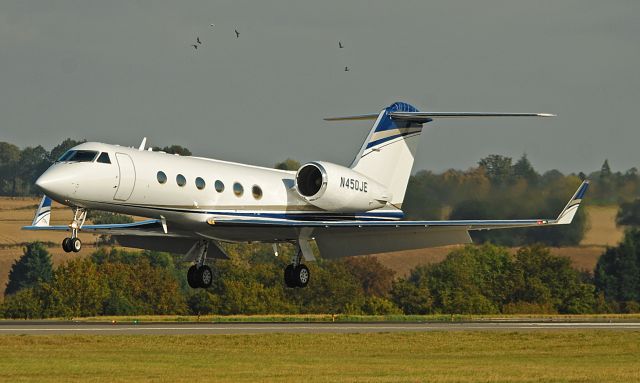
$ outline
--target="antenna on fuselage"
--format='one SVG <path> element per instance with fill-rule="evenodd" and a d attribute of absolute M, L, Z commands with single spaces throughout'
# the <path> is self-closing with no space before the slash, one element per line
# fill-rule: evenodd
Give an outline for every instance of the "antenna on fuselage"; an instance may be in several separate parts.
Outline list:
<path fill-rule="evenodd" d="M 147 139 L 148 138 L 144 137 L 138 149 L 140 151 L 144 151 L 145 149 L 146 141 Z"/>

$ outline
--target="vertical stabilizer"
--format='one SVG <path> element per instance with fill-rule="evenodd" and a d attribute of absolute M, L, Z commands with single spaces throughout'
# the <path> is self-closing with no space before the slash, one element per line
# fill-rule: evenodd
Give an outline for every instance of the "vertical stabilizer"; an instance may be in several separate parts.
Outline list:
<path fill-rule="evenodd" d="M 376 181 L 385 186 L 392 197 L 391 204 L 399 208 L 402 204 L 413 164 L 422 128 L 422 122 L 418 122 L 392 118 L 391 113 L 398 112 L 418 112 L 416 108 L 406 103 L 396 102 L 380 112 L 368 136 L 351 166 L 352 169 Z"/>

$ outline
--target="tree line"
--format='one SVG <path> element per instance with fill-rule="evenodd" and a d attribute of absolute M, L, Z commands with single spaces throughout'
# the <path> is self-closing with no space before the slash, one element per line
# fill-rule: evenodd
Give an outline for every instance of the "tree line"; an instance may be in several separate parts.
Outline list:
<path fill-rule="evenodd" d="M 181 261 L 181 255 L 149 251 L 139 252 L 103 247 L 86 257 L 72 260 L 54 268 L 46 247 L 40 243 L 31 243 L 25 247 L 24 255 L 13 264 L 3 302 L 0 306 L 0 318 L 36 318 L 108 315 L 181 314 L 201 315 L 208 314 L 295 314 L 316 313 L 392 315 L 397 314 L 495 314 L 540 313 L 578 314 L 640 311 L 640 230 L 630 229 L 619 247 L 608 249 L 600 259 L 594 274 L 573 269 L 568 258 L 552 255 L 544 245 L 533 245 L 520 248 L 515 254 L 507 248 L 491 244 L 471 245 L 454 250 L 440 263 L 416 267 L 406 278 L 395 279 L 392 271 L 370 256 L 330 260 L 321 259 L 309 264 L 313 277 L 306 289 L 292 289 L 284 287 L 282 271 L 293 255 L 293 246 L 283 246 L 278 257 L 265 245 L 224 245 L 232 260 L 213 260 L 214 282 L 210 288 L 194 290 L 187 286 L 185 275 L 189 264 Z"/>

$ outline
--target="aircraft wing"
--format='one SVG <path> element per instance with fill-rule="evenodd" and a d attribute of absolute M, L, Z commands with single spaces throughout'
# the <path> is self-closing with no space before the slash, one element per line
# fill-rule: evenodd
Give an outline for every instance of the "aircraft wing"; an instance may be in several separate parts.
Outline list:
<path fill-rule="evenodd" d="M 152 219 L 138 222 L 121 224 L 90 224 L 83 225 L 81 231 L 87 233 L 105 235 L 112 235 L 116 236 L 125 235 L 156 236 L 160 236 L 164 237 L 168 236 L 181 237 L 180 233 L 166 233 L 161 220 Z M 72 231 L 69 225 L 54 225 L 52 226 L 36 225 L 22 227 L 23 230 L 44 231 Z"/>
<path fill-rule="evenodd" d="M 314 239 L 323 255 L 327 258 L 407 250 L 446 245 L 471 243 L 469 230 L 485 230 L 563 225 L 571 223 L 588 188 L 588 181 L 584 181 L 556 219 L 489 220 L 451 220 L 429 221 L 298 221 L 274 219 L 222 219 L 208 222 L 212 227 L 222 232 L 237 232 L 242 228 L 264 241 L 271 237 L 283 240 L 303 240 Z"/>

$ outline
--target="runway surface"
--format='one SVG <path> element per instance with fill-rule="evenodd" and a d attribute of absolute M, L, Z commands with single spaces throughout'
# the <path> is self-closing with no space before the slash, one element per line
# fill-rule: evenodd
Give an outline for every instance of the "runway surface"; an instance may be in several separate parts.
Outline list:
<path fill-rule="evenodd" d="M 190 335 L 213 334 L 248 334 L 271 333 L 359 333 L 449 331 L 522 331 L 588 329 L 609 330 L 640 331 L 640 323 L 616 322 L 612 323 L 604 322 L 454 322 L 444 323 L 440 322 L 428 323 L 339 323 L 205 323 L 201 322 L 161 323 L 118 323 L 41 321 L 0 321 L 0 335 L 7 334 L 61 334 L 146 335 Z"/>

